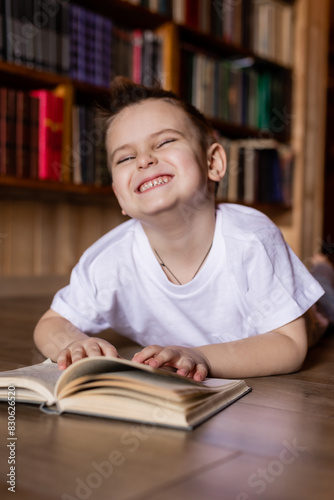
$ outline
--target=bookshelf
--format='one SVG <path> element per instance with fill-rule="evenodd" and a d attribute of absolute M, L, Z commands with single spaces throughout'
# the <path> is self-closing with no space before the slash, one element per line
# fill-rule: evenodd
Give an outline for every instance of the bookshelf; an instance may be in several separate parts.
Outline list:
<path fill-rule="evenodd" d="M 261 203 L 255 201 L 251 205 L 268 214 L 281 228 L 286 238 L 298 255 L 305 258 L 314 251 L 321 233 L 322 215 L 321 209 L 322 193 L 322 132 L 325 113 L 325 102 L 321 92 L 321 80 L 326 76 L 326 66 L 321 54 L 326 52 L 326 33 L 328 21 L 328 0 L 323 0 L 318 8 L 309 0 L 278 0 L 279 6 L 289 6 L 293 11 L 294 53 L 282 62 L 283 55 L 265 56 L 250 43 L 249 34 L 233 33 L 228 37 L 219 36 L 219 10 L 224 8 L 224 2 L 212 1 L 206 17 L 215 17 L 215 29 L 208 31 L 208 19 L 200 15 L 194 16 L 194 8 L 204 8 L 205 0 L 192 1 L 192 12 L 189 11 L 190 0 L 173 2 L 146 2 L 153 8 L 160 7 L 163 12 L 153 11 L 140 4 L 145 2 L 120 0 L 88 0 L 70 2 L 111 20 L 114 26 L 123 30 L 152 30 L 161 40 L 159 75 L 164 86 L 181 95 L 185 93 L 185 52 L 192 51 L 216 61 L 244 61 L 258 72 L 276 76 L 283 84 L 284 94 L 276 121 L 280 120 L 280 127 L 258 126 L 216 116 L 208 116 L 217 132 L 230 140 L 251 139 L 274 139 L 278 142 L 290 145 L 295 154 L 292 205 L 277 202 Z M 65 277 L 84 249 L 102 234 L 124 220 L 117 206 L 111 187 L 88 184 L 75 184 L 72 179 L 62 182 L 1 175 L 0 181 L 0 274 L 6 281 L 9 294 L 11 289 L 10 278 L 35 279 L 39 291 L 38 280 L 47 276 L 59 282 L 59 276 Z M 66 89 L 69 106 L 104 102 L 108 95 L 107 87 L 61 74 L 7 61 L 5 53 L 0 63 L 1 86 L 29 91 L 41 88 L 49 90 Z M 16 248 L 24 244 L 29 252 L 17 252 Z M 311 68 L 316 68 L 318 80 L 313 79 Z M 181 16 L 180 5 L 184 3 L 186 9 Z M 234 8 L 242 15 L 238 1 Z M 227 23 L 225 11 L 220 21 Z M 15 260 L 17 253 L 21 263 L 17 265 Z M 59 237 L 64 244 L 60 251 Z M 249 7 L 251 1 L 245 0 L 244 4 Z M 267 3 L 254 0 L 254 4 Z M 50 224 L 57 229 L 50 231 Z M 268 4 L 277 3 L 268 0 Z M 3 9 L 4 0 L 0 4 Z"/>

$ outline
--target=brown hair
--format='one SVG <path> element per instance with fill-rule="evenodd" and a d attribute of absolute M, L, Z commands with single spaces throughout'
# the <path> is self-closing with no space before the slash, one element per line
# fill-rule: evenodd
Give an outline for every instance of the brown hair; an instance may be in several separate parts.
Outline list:
<path fill-rule="evenodd" d="M 110 102 L 105 108 L 99 108 L 98 117 L 105 134 L 106 133 L 115 116 L 125 108 L 131 105 L 140 103 L 149 99 L 159 99 L 170 103 L 182 109 L 187 115 L 195 129 L 201 147 L 205 153 L 208 147 L 215 142 L 214 130 L 202 113 L 191 104 L 185 101 L 172 92 L 165 90 L 158 84 L 153 87 L 148 87 L 138 84 L 123 76 L 117 76 L 111 81 L 110 90 Z"/>

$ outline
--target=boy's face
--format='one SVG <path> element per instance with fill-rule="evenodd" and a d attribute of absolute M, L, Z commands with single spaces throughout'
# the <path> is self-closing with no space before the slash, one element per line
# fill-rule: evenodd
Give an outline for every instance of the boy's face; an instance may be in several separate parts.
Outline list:
<path fill-rule="evenodd" d="M 190 120 L 184 111 L 178 107 L 165 101 L 152 99 L 123 109 L 115 118 L 109 128 L 106 141 L 109 160 L 112 168 L 113 188 L 122 209 L 130 216 L 140 220 L 193 202 L 194 198 L 206 200 L 208 178 L 207 169 L 207 159 L 196 138 L 196 131 Z"/>

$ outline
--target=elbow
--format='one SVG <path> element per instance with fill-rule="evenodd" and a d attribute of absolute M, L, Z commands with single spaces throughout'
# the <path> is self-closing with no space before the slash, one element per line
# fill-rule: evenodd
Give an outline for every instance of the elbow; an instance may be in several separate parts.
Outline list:
<path fill-rule="evenodd" d="M 293 346 L 291 364 L 290 370 L 286 373 L 291 373 L 300 371 L 303 365 L 307 355 L 308 349 L 307 337 L 302 334 L 299 338 L 295 339 L 291 339 Z"/>

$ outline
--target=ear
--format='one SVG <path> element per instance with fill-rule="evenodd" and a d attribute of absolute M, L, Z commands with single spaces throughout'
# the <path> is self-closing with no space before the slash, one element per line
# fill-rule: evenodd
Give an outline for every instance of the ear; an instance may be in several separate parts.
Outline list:
<path fill-rule="evenodd" d="M 213 181 L 218 182 L 223 178 L 226 172 L 227 164 L 225 151 L 223 147 L 218 143 L 213 143 L 208 149 L 207 153 L 208 175 L 209 179 Z"/>

